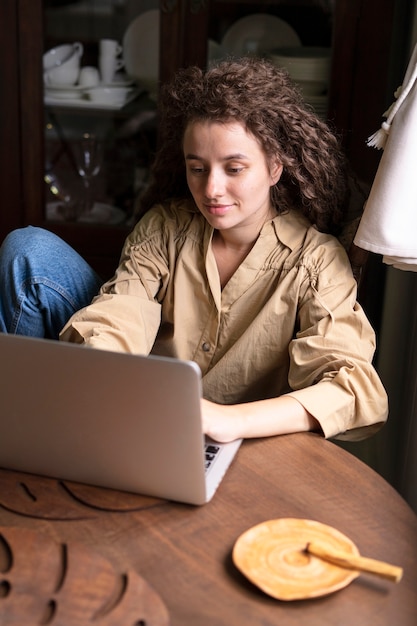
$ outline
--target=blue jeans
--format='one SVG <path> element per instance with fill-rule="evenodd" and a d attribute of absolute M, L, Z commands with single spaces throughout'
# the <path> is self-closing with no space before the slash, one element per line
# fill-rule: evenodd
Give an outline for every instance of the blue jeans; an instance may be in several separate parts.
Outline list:
<path fill-rule="evenodd" d="M 57 339 L 61 330 L 73 313 L 90 303 L 102 284 L 102 280 L 89 266 L 68 244 L 52 233 L 43 229 L 29 226 L 12 232 L 6 237 L 0 248 L 0 332 Z"/>

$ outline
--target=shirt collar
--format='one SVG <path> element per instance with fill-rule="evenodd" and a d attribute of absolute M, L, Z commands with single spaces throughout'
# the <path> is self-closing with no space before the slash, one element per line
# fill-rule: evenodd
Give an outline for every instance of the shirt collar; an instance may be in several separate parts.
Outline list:
<path fill-rule="evenodd" d="M 264 231 L 272 225 L 275 235 L 280 242 L 287 247 L 292 250 L 299 248 L 302 244 L 305 238 L 308 229 L 312 227 L 311 223 L 299 211 L 291 210 L 291 211 L 278 215 L 270 222 L 265 225 L 261 232 L 261 236 Z"/>

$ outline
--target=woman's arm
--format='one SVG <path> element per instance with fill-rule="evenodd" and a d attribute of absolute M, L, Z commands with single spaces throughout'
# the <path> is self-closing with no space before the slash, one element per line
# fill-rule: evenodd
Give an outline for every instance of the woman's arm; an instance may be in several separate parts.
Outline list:
<path fill-rule="evenodd" d="M 202 399 L 202 417 L 204 433 L 216 441 L 225 442 L 240 438 L 253 438 L 307 431 L 314 431 L 321 432 L 320 426 L 316 419 L 310 414 L 305 409 L 295 398 L 286 395 L 275 398 L 234 405 L 221 405 Z"/>
<path fill-rule="evenodd" d="M 102 286 L 100 292 L 89 305 L 73 315 L 61 332 L 60 339 L 66 341 L 85 344 L 91 347 L 114 351 L 143 354 L 147 354 L 151 351 L 161 323 L 161 304 L 156 297 L 163 283 L 168 280 L 169 270 L 167 266 L 166 249 L 163 243 L 163 217 L 156 212 L 150 211 L 135 227 L 126 239 L 122 252 L 120 262 L 113 277 Z"/>

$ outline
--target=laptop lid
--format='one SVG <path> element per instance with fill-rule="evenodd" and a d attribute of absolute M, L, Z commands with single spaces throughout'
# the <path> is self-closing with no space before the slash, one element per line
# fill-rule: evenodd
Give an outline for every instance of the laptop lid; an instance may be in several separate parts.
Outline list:
<path fill-rule="evenodd" d="M 0 430 L 0 467 L 195 504 L 203 504 L 211 498 L 238 448 L 241 441 L 219 446 L 222 450 L 206 477 L 204 458 L 204 437 L 202 432 L 200 408 L 201 388 L 201 373 L 196 363 L 163 357 L 133 355 L 92 349 L 75 344 L 4 334 L 0 334 Z M 214 484 L 208 487 L 206 483 L 212 473 Z"/>

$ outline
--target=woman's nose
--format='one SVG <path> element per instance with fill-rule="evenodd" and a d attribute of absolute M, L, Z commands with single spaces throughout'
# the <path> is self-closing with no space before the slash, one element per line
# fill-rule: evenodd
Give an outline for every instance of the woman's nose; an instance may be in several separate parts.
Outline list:
<path fill-rule="evenodd" d="M 207 175 L 205 187 L 205 195 L 209 198 L 216 198 L 222 195 L 222 190 L 223 186 L 222 177 L 220 173 L 214 171 L 210 171 Z"/>

